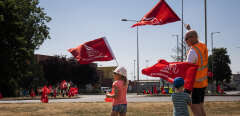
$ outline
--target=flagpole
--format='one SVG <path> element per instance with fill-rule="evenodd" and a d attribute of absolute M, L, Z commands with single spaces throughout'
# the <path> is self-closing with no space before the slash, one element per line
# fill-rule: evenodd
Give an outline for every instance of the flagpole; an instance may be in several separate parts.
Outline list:
<path fill-rule="evenodd" d="M 182 1 L 182 21 L 181 19 L 182 25 L 182 47 L 181 60 L 183 63 L 183 23 L 184 25 L 183 20 L 183 0 Z"/>
<path fill-rule="evenodd" d="M 139 94 L 139 40 L 138 29 L 138 25 L 136 30 L 137 32 L 137 81 L 136 85 L 137 89 L 137 94 Z M 126 21 L 139 22 L 138 20 L 131 20 L 125 19 L 121 19 L 121 21 Z"/>
<path fill-rule="evenodd" d="M 117 62 L 117 66 L 118 68 L 119 64 L 116 58 L 115 57 L 116 64 Z"/>
<path fill-rule="evenodd" d="M 205 18 L 205 43 L 207 47 L 207 2 L 208 1 L 204 0 L 204 4 Z"/>

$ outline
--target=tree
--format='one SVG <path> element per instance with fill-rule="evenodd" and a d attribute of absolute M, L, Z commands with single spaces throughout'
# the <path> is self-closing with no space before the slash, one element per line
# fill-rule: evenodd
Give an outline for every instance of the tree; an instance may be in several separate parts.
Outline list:
<path fill-rule="evenodd" d="M 46 15 L 43 8 L 40 8 L 38 0 L 0 0 L 0 47 L 1 45 L 0 52 L 0 67 L 1 65 L 0 73 L 1 77 L 0 84 L 0 90 L 4 96 L 12 96 L 16 95 L 16 89 L 19 89 L 21 86 L 20 82 L 24 82 L 25 77 L 32 72 L 29 67 L 30 67 L 33 61 L 34 57 L 34 50 L 38 49 L 41 44 L 47 39 L 50 39 L 49 32 L 49 27 L 45 24 L 52 19 Z"/>
<path fill-rule="evenodd" d="M 230 59 L 228 54 L 227 56 L 227 49 L 225 48 L 214 48 L 213 51 L 213 55 L 210 55 L 208 61 L 208 67 L 211 72 L 213 72 L 213 80 L 217 81 L 216 82 L 216 88 L 220 81 L 222 84 L 225 80 L 225 82 L 230 82 L 231 77 L 232 73 L 232 72 L 229 65 L 231 64 L 231 60 Z M 213 63 L 213 69 L 212 66 L 212 61 Z"/>
<path fill-rule="evenodd" d="M 48 82 L 48 84 L 53 85 L 55 85 L 63 80 L 70 81 L 74 82 L 73 83 L 78 85 L 78 87 L 83 88 L 85 88 L 85 85 L 88 84 L 96 84 L 99 80 L 97 73 L 96 65 L 94 64 L 80 64 L 73 58 L 66 58 L 66 56 L 55 56 L 45 61 L 41 61 L 40 63 L 43 67 L 45 80 L 46 79 Z"/>
<path fill-rule="evenodd" d="M 182 50 L 181 45 L 182 47 L 181 41 L 178 46 L 180 46 L 178 51 L 177 48 L 177 47 L 172 49 L 173 53 L 174 53 L 176 54 L 170 56 L 175 60 L 173 61 L 181 61 L 182 56 L 181 58 Z M 183 44 L 183 62 L 187 57 L 187 49 L 189 49 L 189 48 L 185 42 Z M 178 53 L 179 55 L 180 56 L 177 55 Z"/>

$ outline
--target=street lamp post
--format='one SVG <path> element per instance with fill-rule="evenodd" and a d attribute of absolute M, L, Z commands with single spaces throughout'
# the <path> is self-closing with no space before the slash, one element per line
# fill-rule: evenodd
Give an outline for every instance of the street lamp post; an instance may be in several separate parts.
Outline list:
<path fill-rule="evenodd" d="M 139 93 L 139 42 L 138 37 L 139 39 L 138 34 L 138 25 L 137 28 L 137 84 L 136 82 L 137 90 L 138 95 Z M 131 20 L 125 19 L 121 19 L 121 21 L 127 21 L 136 22 L 140 22 L 137 20 Z"/>
<path fill-rule="evenodd" d="M 215 34 L 219 34 L 221 32 L 211 32 L 211 42 L 212 46 L 211 44 L 212 57 L 212 75 L 214 71 L 213 64 L 214 61 L 213 56 L 213 35 Z M 214 76 L 213 74 L 212 78 L 213 80 L 213 76 Z"/>
<path fill-rule="evenodd" d="M 181 39 L 182 45 L 181 58 L 182 63 L 183 62 L 183 58 L 184 60 L 183 55 L 183 37 L 184 39 L 183 34 L 183 24 L 184 26 L 183 19 L 184 21 L 183 17 L 184 19 L 183 14 L 183 4 L 184 6 L 183 0 L 182 1 L 182 21 L 181 19 L 182 23 L 181 21 L 182 25 L 182 31 L 181 29 L 182 33 L 181 32 L 182 36 L 182 41 Z"/>
<path fill-rule="evenodd" d="M 177 40 L 177 61 L 179 61 L 179 48 L 178 43 L 179 45 L 178 41 L 179 35 L 178 34 L 174 34 L 171 36 L 176 36 Z"/>
<path fill-rule="evenodd" d="M 134 82 L 136 78 L 135 71 L 135 64 L 136 60 L 134 58 Z"/>
<path fill-rule="evenodd" d="M 204 8 L 205 22 L 205 44 L 207 47 L 207 0 L 204 0 Z"/>

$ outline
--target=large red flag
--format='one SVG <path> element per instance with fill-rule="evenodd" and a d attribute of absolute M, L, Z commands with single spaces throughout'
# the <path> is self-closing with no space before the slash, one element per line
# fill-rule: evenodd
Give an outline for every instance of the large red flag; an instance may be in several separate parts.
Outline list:
<path fill-rule="evenodd" d="M 105 37 L 103 37 L 85 43 L 80 45 L 76 48 L 72 48 L 68 50 L 78 61 L 81 64 L 88 64 L 95 61 L 109 61 L 115 59 L 115 57 Z"/>
<path fill-rule="evenodd" d="M 160 0 L 156 6 L 150 11 L 138 22 L 132 26 L 132 27 L 144 25 L 161 25 L 173 22 L 179 21 L 180 19 L 176 14 L 169 6 L 165 1 L 166 0 Z"/>
<path fill-rule="evenodd" d="M 158 77 L 162 78 L 167 81 L 173 83 L 174 78 L 179 77 L 183 77 L 185 82 L 184 87 L 185 89 L 192 90 L 193 84 L 195 80 L 195 76 L 197 71 L 198 66 L 194 64 L 186 62 L 170 62 L 170 63 L 164 60 L 159 60 L 157 64 L 156 64 L 151 67 L 146 68 L 142 70 L 142 73 L 146 75 L 154 77 Z"/>

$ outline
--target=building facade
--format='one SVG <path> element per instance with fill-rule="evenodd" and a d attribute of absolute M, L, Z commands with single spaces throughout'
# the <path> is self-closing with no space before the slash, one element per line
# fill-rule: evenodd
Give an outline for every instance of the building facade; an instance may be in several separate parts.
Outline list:
<path fill-rule="evenodd" d="M 101 87 L 112 87 L 113 79 L 113 71 L 118 67 L 114 66 L 109 66 L 111 67 L 97 67 L 99 78 L 100 76 L 99 82 L 100 80 Z"/>

